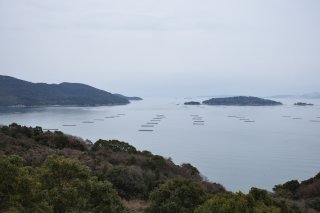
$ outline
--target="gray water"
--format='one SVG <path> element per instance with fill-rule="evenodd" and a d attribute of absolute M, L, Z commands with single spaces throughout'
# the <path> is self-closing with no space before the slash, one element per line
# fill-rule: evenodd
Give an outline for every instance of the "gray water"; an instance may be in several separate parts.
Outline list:
<path fill-rule="evenodd" d="M 221 183 L 229 190 L 246 192 L 253 186 L 270 190 L 276 184 L 282 183 L 293 179 L 302 180 L 312 177 L 320 171 L 320 101 L 314 106 L 292 106 L 294 100 L 279 100 L 286 103 L 282 106 L 255 107 L 223 106 L 183 106 L 184 99 L 149 99 L 122 106 L 88 107 L 52 107 L 30 108 L 0 108 L 0 124 L 9 124 L 13 122 L 29 126 L 41 126 L 47 129 L 55 129 L 93 141 L 100 139 L 118 139 L 129 143 L 141 150 L 148 150 L 153 153 L 172 158 L 175 163 L 179 164 L 188 162 L 197 167 L 201 173 L 211 181 Z"/>

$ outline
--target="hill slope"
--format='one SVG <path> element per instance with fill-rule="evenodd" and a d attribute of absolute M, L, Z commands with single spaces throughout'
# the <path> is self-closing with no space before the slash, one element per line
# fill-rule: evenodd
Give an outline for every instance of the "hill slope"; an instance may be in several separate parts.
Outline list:
<path fill-rule="evenodd" d="M 189 164 L 176 165 L 169 159 L 151 153 L 147 151 L 140 151 L 127 143 L 114 140 L 109 141 L 99 140 L 93 144 L 74 136 L 66 135 L 61 132 L 44 132 L 41 127 L 29 127 L 13 124 L 0 127 L 0 212 L 115 212 L 131 213 L 138 212 L 157 213 L 161 212 L 194 213 L 201 213 L 214 212 L 218 213 L 235 212 L 258 212 L 311 213 L 320 211 L 320 173 L 308 180 L 300 182 L 293 180 L 283 184 L 276 185 L 272 194 L 260 189 L 253 187 L 248 194 L 226 192 L 222 185 L 205 181 L 196 168 Z"/>
<path fill-rule="evenodd" d="M 33 83 L 7 76 L 0 75 L 0 106 L 6 106 L 23 105 L 27 106 L 44 105 L 112 105 L 127 104 L 130 102 L 125 98 L 119 97 L 108 92 L 101 90 L 95 88 L 84 84 L 76 83 L 47 84 L 45 83 Z"/>

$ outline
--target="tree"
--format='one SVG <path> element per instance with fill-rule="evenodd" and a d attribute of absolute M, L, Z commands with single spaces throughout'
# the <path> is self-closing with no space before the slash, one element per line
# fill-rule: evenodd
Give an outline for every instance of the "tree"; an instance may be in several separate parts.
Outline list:
<path fill-rule="evenodd" d="M 47 203 L 45 194 L 41 194 L 41 185 L 35 176 L 34 172 L 32 168 L 23 166 L 23 162 L 21 158 L 17 156 L 4 156 L 0 158 L 0 208 L 2 211 L 19 212 L 52 212 L 50 207 Z"/>
<path fill-rule="evenodd" d="M 249 207 L 249 203 L 245 195 L 241 193 L 231 194 L 233 193 L 221 193 L 223 194 L 218 194 L 214 196 L 210 199 L 208 200 L 202 205 L 196 209 L 195 213 L 208 213 L 206 212 L 215 213 L 249 213 L 250 211 Z"/>
<path fill-rule="evenodd" d="M 206 194 L 200 184 L 192 180 L 180 177 L 171 180 L 161 185 L 151 193 L 150 198 L 150 205 L 145 212 L 154 213 L 189 213 L 193 212 L 196 207 L 200 205 L 204 202 L 206 198 Z"/>
<path fill-rule="evenodd" d="M 79 161 L 62 157 L 54 156 L 48 158 L 41 172 L 41 180 L 50 198 L 48 202 L 52 205 L 55 212 L 77 212 L 85 210 L 93 210 L 99 212 L 121 212 L 125 210 L 118 195 L 112 187 L 111 183 L 106 181 L 98 181 L 97 177 L 92 175 L 88 167 L 81 165 Z"/>

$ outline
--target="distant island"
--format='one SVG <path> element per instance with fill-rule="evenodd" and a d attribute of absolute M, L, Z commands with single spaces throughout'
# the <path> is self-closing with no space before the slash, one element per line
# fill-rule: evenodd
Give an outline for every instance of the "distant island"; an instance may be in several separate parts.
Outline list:
<path fill-rule="evenodd" d="M 202 103 L 194 101 L 189 101 L 191 102 L 185 102 L 184 105 L 199 105 Z"/>
<path fill-rule="evenodd" d="M 312 106 L 315 104 L 302 102 L 296 102 L 298 103 L 294 103 L 294 105 L 299 106 Z"/>
<path fill-rule="evenodd" d="M 267 106 L 282 105 L 282 103 L 281 102 L 277 102 L 272 100 L 264 99 L 256 97 L 248 96 L 234 96 L 236 97 L 217 98 L 213 98 L 202 102 L 203 104 L 210 105 L 218 105 L 237 106 Z"/>
<path fill-rule="evenodd" d="M 121 105 L 130 103 L 131 98 L 122 95 L 110 93 L 84 84 L 76 83 L 47 84 L 45 83 L 33 83 L 8 76 L 0 75 L 0 106 L 37 106 L 60 105 L 67 106 L 65 105 L 88 106 L 111 105 Z"/>

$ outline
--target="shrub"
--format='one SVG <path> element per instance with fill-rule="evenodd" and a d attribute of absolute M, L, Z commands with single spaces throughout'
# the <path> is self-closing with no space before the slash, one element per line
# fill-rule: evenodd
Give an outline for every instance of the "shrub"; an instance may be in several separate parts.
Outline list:
<path fill-rule="evenodd" d="M 206 198 L 206 194 L 200 184 L 191 180 L 180 177 L 178 177 L 167 182 L 161 185 L 152 192 L 150 196 L 150 205 L 145 212 L 169 213 L 189 213 L 193 212 L 195 208 L 204 202 Z"/>
<path fill-rule="evenodd" d="M 129 143 L 121 142 L 116 140 L 112 140 L 106 141 L 108 140 L 103 140 L 99 139 L 94 145 L 93 144 L 92 151 L 97 151 L 101 149 L 105 149 L 110 150 L 114 152 L 122 152 L 133 153 L 137 153 L 137 152 L 136 148 L 128 144 Z"/>

